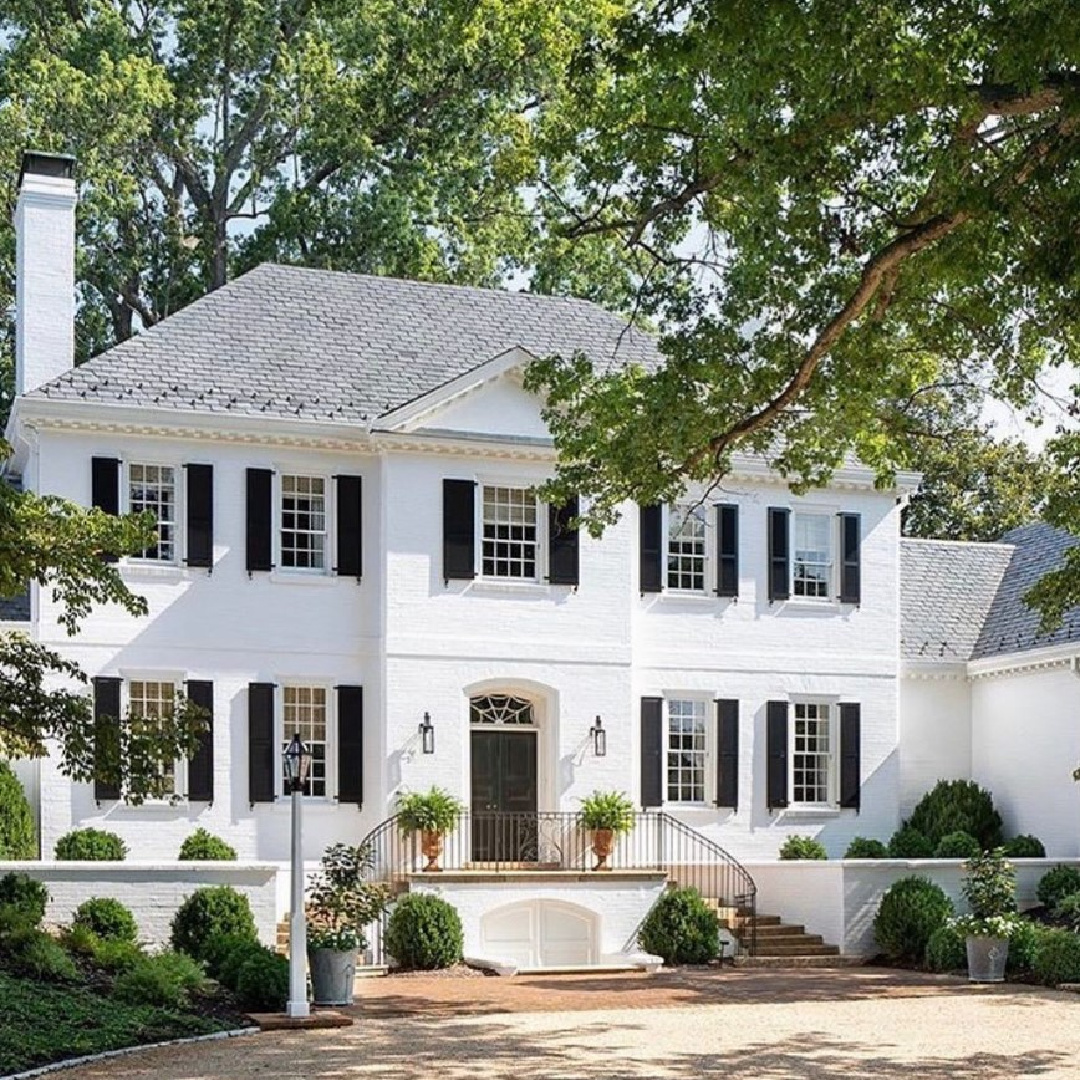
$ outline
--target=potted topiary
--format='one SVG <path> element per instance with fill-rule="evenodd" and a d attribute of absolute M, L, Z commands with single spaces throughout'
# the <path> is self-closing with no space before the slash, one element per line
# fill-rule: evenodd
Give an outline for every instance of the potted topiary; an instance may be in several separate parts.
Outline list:
<path fill-rule="evenodd" d="M 352 1004 L 357 951 L 366 946 L 364 929 L 384 912 L 389 900 L 386 887 L 363 880 L 364 871 L 371 867 L 372 857 L 369 847 L 354 847 L 339 843 L 328 848 L 322 857 L 320 870 L 312 883 L 305 909 L 308 921 L 307 946 L 314 1002 L 319 1005 Z"/>
<path fill-rule="evenodd" d="M 629 831 L 634 824 L 634 805 L 623 792 L 595 792 L 582 800 L 581 822 L 583 827 L 592 833 L 592 850 L 598 860 L 593 870 L 610 870 L 607 860 L 610 856 L 616 836 Z"/>
<path fill-rule="evenodd" d="M 960 889 L 969 906 L 969 912 L 954 919 L 950 923 L 966 940 L 969 980 L 975 982 L 999 982 L 1004 980 L 1010 937 L 1019 924 L 1015 899 L 1015 873 L 1012 865 L 1005 860 L 1002 848 L 971 857 L 965 864 L 966 877 Z"/>
<path fill-rule="evenodd" d="M 424 872 L 439 871 L 438 860 L 441 853 L 443 836 L 453 828 L 457 818 L 464 810 L 464 806 L 455 796 L 438 787 L 433 787 L 427 792 L 406 792 L 398 795 L 397 814 L 399 826 L 406 837 L 419 832 L 421 840 L 421 851 L 428 861 L 423 868 Z"/>

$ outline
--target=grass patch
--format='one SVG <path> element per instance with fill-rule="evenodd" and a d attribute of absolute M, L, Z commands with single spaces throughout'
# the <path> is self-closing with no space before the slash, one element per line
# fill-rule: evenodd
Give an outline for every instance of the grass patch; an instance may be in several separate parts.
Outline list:
<path fill-rule="evenodd" d="M 0 1026 L 0 1076 L 83 1055 L 236 1028 L 235 1020 L 228 1017 L 217 1018 L 146 1005 L 132 1005 L 81 987 L 65 987 L 15 977 L 0 971 L 0 1000 L 3 1004 L 3 1022 Z"/>

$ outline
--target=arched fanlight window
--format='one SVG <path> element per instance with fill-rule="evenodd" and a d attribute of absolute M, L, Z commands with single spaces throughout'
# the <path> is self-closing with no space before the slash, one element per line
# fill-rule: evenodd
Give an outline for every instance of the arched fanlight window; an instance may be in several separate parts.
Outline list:
<path fill-rule="evenodd" d="M 470 699 L 470 723 L 481 725 L 502 725 L 531 726 L 535 724 L 533 704 L 527 700 L 508 695 L 485 695 Z"/>

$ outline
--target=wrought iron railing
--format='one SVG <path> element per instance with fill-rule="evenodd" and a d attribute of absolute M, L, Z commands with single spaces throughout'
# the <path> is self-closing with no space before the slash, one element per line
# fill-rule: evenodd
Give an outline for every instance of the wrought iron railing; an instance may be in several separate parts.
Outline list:
<path fill-rule="evenodd" d="M 532 870 L 593 871 L 599 861 L 592 851 L 593 839 L 577 812 L 465 812 L 458 815 L 452 828 L 443 835 L 437 865 L 440 871 L 479 871 L 501 873 Z M 744 920 L 747 930 L 740 943 L 752 955 L 755 949 L 756 886 L 747 870 L 722 847 L 664 811 L 636 812 L 631 828 L 616 837 L 606 863 L 611 870 L 652 870 L 665 873 L 673 884 L 694 887 L 710 903 Z M 404 835 L 396 815 L 379 824 L 363 841 L 370 853 L 369 879 L 387 885 L 393 893 L 405 890 L 412 875 L 423 873 L 432 858 L 425 854 L 419 834 Z M 384 962 L 385 919 L 369 930 L 372 961 Z"/>

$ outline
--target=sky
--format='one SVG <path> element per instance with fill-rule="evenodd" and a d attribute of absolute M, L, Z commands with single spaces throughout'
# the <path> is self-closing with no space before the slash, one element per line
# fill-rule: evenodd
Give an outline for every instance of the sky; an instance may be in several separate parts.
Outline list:
<path fill-rule="evenodd" d="M 1080 418 L 1067 415 L 1066 406 L 1077 401 L 1075 387 L 1080 381 L 1080 368 L 1066 367 L 1047 372 L 1040 380 L 1044 415 L 1043 422 L 1037 426 L 1029 422 L 1023 412 L 997 400 L 988 398 L 983 409 L 983 418 L 994 425 L 995 434 L 1002 439 L 1020 438 L 1034 450 L 1040 450 L 1062 425 L 1073 430 L 1080 429 Z"/>

